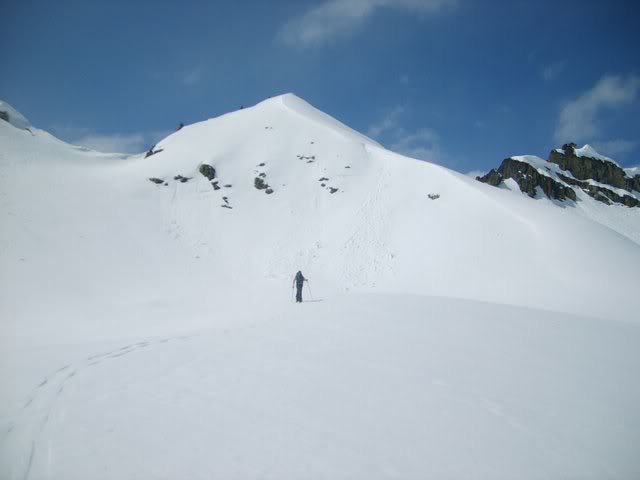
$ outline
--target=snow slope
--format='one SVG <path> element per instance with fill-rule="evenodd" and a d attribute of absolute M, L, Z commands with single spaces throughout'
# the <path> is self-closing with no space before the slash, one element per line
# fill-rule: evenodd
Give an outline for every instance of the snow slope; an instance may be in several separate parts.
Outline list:
<path fill-rule="evenodd" d="M 0 394 L 0 478 L 497 478 L 527 477 L 633 478 L 640 470 L 631 448 L 638 443 L 638 379 L 629 366 L 638 363 L 640 334 L 634 304 L 640 255 L 639 217 L 586 208 L 566 208 L 485 185 L 445 168 L 396 155 L 292 95 L 283 95 L 252 107 L 182 128 L 159 143 L 149 158 L 97 153 L 70 146 L 39 130 L 24 131 L 0 120 L 0 286 L 2 333 L 0 377 L 9 387 Z M 290 304 L 292 274 L 300 268 L 311 281 L 315 302 Z M 218 190 L 198 171 L 203 163 L 216 167 Z M 274 189 L 271 195 L 253 187 L 257 176 Z"/>

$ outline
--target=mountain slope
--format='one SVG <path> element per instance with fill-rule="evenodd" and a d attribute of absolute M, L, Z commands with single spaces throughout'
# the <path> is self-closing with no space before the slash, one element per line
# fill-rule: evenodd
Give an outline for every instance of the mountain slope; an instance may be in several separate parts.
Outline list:
<path fill-rule="evenodd" d="M 445 168 L 396 155 L 290 94 L 180 129 L 145 154 L 126 156 L 94 152 L 68 145 L 33 127 L 26 131 L 0 120 L 0 299 L 2 326 L 0 377 L 8 387 L 0 395 L 0 478 L 164 478 L 168 477 L 321 478 L 344 476 L 358 478 L 635 477 L 640 468 L 630 448 L 639 442 L 635 412 L 640 396 L 632 366 L 639 361 L 640 331 L 634 305 L 640 246 L 629 230 L 638 225 L 638 216 L 616 217 L 603 210 L 568 207 L 482 184 Z M 291 277 L 300 268 L 309 279 L 302 305 L 291 304 Z"/>
<path fill-rule="evenodd" d="M 112 309 L 112 298 L 124 298 L 135 289 L 148 290 L 149 302 L 165 303 L 168 295 L 192 306 L 204 293 L 225 298 L 242 289 L 254 292 L 281 288 L 298 268 L 309 273 L 322 288 L 333 291 L 359 290 L 443 295 L 593 315 L 608 318 L 635 318 L 629 303 L 640 258 L 639 245 L 574 213 L 542 202 L 530 202 L 482 185 L 445 168 L 392 154 L 292 95 L 273 98 L 255 106 L 181 129 L 158 144 L 154 156 L 126 158 L 88 152 L 62 144 L 42 132 L 35 136 L 3 123 L 3 199 L 11 205 L 7 234 L 14 247 L 3 249 L 3 262 L 10 266 L 4 275 L 56 280 L 54 300 L 63 309 L 80 306 L 87 294 Z M 23 283 L 5 281 L 13 287 L 6 294 L 13 318 L 19 319 L 35 307 L 23 301 L 33 291 Z M 199 171 L 202 164 L 214 166 L 218 191 Z M 46 255 L 47 259 L 22 260 L 21 249 Z M 255 188 L 256 177 L 270 186 L 273 194 Z M 615 287 L 594 279 L 617 278 Z M 624 222 L 637 229 L 637 216 Z M 148 178 L 162 179 L 168 185 L 151 183 Z M 184 183 L 173 178 L 178 175 L 192 179 Z M 139 290 L 132 302 L 140 301 Z M 433 201 L 428 194 L 441 195 Z"/>

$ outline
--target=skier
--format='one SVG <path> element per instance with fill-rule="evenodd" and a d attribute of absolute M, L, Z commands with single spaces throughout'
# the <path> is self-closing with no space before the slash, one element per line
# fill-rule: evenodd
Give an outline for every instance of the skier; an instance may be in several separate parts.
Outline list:
<path fill-rule="evenodd" d="M 303 283 L 308 280 L 304 277 L 300 270 L 298 271 L 293 280 L 293 284 L 295 285 L 297 290 L 296 293 L 296 302 L 301 304 L 302 300 L 302 295 Z"/>

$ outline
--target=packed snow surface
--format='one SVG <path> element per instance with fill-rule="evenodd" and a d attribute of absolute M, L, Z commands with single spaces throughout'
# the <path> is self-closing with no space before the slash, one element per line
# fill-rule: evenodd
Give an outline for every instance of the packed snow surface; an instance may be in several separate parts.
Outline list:
<path fill-rule="evenodd" d="M 483 184 L 439 166 L 396 155 L 290 94 L 184 128 L 158 143 L 155 155 L 119 156 L 86 151 L 67 145 L 39 130 L 25 131 L 0 120 L 0 303 L 2 323 L 0 417 L 0 478 L 594 478 L 634 478 L 640 476 L 635 446 L 640 443 L 640 379 L 632 366 L 640 364 L 640 330 L 634 301 L 640 264 L 640 221 L 635 209 L 599 205 L 588 198 L 566 207 Z M 292 303 L 292 277 L 300 269 L 308 279 L 302 304 Z M 216 187 L 198 171 L 203 164 L 216 168 Z"/>

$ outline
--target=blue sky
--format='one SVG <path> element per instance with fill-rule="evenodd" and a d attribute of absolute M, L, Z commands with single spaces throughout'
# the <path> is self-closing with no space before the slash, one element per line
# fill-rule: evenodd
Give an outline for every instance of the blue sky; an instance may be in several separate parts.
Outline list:
<path fill-rule="evenodd" d="M 534 154 L 546 157 L 550 149 L 565 142 L 590 143 L 625 165 L 640 164 L 640 2 L 603 0 L 564 1 L 460 0 L 175 1 L 171 0 L 4 0 L 0 6 L 3 23 L 3 46 L 0 50 L 0 96 L 37 125 L 65 140 L 107 150 L 141 151 L 182 122 L 191 123 L 261 101 L 269 96 L 292 91 L 324 111 L 395 150 L 464 171 L 487 170 L 512 154 Z"/>

